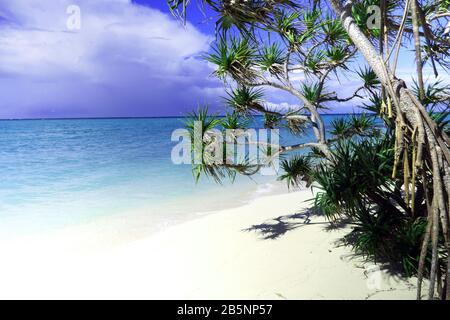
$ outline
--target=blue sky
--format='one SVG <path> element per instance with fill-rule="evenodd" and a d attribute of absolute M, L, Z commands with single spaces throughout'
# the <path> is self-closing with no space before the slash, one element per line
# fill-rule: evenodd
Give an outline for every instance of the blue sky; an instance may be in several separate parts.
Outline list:
<path fill-rule="evenodd" d="M 213 14 L 211 10 L 208 10 L 208 7 L 199 5 L 198 1 L 193 0 L 189 9 L 187 13 L 187 20 L 196 28 L 205 33 L 209 34 L 213 34 L 214 32 L 215 23 L 212 19 L 211 15 Z M 167 5 L 165 0 L 133 0 L 132 2 L 140 5 L 159 9 L 163 12 L 169 12 Z"/>
<path fill-rule="evenodd" d="M 151 6 L 136 5 L 127 0 L 1 0 L 0 8 L 0 118 L 86 117 L 129 117 L 180 115 L 192 110 L 199 102 L 218 106 L 223 92 L 221 83 L 211 77 L 212 68 L 198 58 L 208 48 L 213 36 L 191 24 L 184 27 L 168 13 L 164 1 L 147 1 Z M 81 8 L 81 29 L 75 31 L 67 29 L 67 7 L 74 4 Z"/>
<path fill-rule="evenodd" d="M 1 0 L 0 8 L 0 118 L 123 117 L 166 116 L 184 115 L 200 104 L 208 103 L 213 110 L 223 110 L 222 98 L 225 94 L 222 83 L 211 76 L 213 69 L 199 57 L 210 45 L 214 38 L 214 21 L 208 21 L 195 4 L 191 6 L 188 25 L 184 27 L 171 16 L 164 0 Z M 66 12 L 69 5 L 78 5 L 81 11 L 81 28 L 75 31 L 68 29 L 67 22 L 71 15 Z M 296 101 L 285 95 L 269 93 L 268 100 L 275 104 L 292 104 Z M 407 75 L 414 62 L 410 60 L 412 65 L 400 65 Z M 333 110 L 337 112 L 353 111 L 351 106 Z"/>

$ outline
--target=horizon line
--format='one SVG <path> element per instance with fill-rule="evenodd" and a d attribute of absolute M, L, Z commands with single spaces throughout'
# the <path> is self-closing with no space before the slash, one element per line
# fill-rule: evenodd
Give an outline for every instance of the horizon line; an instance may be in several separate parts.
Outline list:
<path fill-rule="evenodd" d="M 57 117 L 51 118 L 53 117 L 31 118 L 0 118 L 0 121 L 27 121 L 34 120 L 32 121 L 45 120 L 97 120 L 120 119 L 153 119 L 176 118 L 184 118 L 189 116 L 135 116 L 137 117 L 129 116 L 119 116 L 115 117 L 114 116 L 110 117 Z M 362 114 L 365 112 L 348 112 L 346 113 L 323 113 L 319 114 L 322 116 L 341 115 Z M 225 117 L 225 115 L 213 115 L 216 117 Z M 254 117 L 263 117 L 263 115 L 254 115 Z M 371 112 L 366 112 L 369 113 Z"/>

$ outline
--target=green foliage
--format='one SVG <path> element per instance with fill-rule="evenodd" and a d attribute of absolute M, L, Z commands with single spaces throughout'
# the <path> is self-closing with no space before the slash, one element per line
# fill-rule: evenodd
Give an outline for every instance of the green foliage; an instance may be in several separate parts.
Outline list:
<path fill-rule="evenodd" d="M 345 242 L 354 247 L 356 253 L 383 262 L 390 262 L 399 271 L 408 276 L 412 276 L 417 273 L 418 263 L 422 239 L 426 228 L 426 219 L 420 218 L 413 220 L 401 219 L 386 212 L 381 212 L 369 221 L 365 221 L 358 224 L 350 234 L 345 237 Z M 370 217 L 370 212 L 366 214 Z"/>
<path fill-rule="evenodd" d="M 226 170 L 210 163 L 209 159 L 205 159 L 205 153 L 203 152 L 207 144 L 205 137 L 208 131 L 215 129 L 221 123 L 220 119 L 208 114 L 208 106 L 203 106 L 205 107 L 198 106 L 197 110 L 189 113 L 185 120 L 185 126 L 191 135 L 193 158 L 194 159 L 196 154 L 201 155 L 200 163 L 193 163 L 192 172 L 195 179 L 198 182 L 202 173 L 213 178 L 215 181 L 220 182 L 220 180 L 226 176 L 234 179 L 234 175 Z M 201 139 L 201 143 L 196 145 L 195 139 Z M 195 133 L 201 133 L 201 136 L 197 137 L 196 138 Z"/>
<path fill-rule="evenodd" d="M 367 9 L 371 6 L 375 6 L 379 8 L 380 4 L 380 0 L 363 0 L 354 3 L 352 7 L 352 15 L 358 26 L 367 36 L 377 38 L 375 37 L 379 37 L 380 31 L 379 26 L 376 28 L 369 28 L 367 22 L 372 20 L 374 13 Z M 387 2 L 388 6 L 387 11 L 390 15 L 395 8 L 395 3 L 391 2 L 391 3 Z"/>
<path fill-rule="evenodd" d="M 241 115 L 247 115 L 255 111 L 260 111 L 265 108 L 262 106 L 264 94 L 263 90 L 259 89 L 254 89 L 243 86 L 241 86 L 227 93 L 228 97 L 225 99 L 228 106 Z"/>
<path fill-rule="evenodd" d="M 393 117 L 391 104 L 382 102 L 380 81 L 373 70 L 367 66 L 355 71 L 364 84 L 358 92 L 366 93 L 370 101 L 364 103 L 364 108 L 379 115 L 385 122 L 386 128 L 379 130 L 374 117 L 363 115 L 332 121 L 331 139 L 324 138 L 329 145 L 331 154 L 326 157 L 322 149 L 314 148 L 305 156 L 291 155 L 280 163 L 284 172 L 280 177 L 291 188 L 305 181 L 318 188 L 315 204 L 330 219 L 343 219 L 350 222 L 354 228 L 345 240 L 360 254 L 397 266 L 408 275 L 416 273 L 421 240 L 425 229 L 427 210 L 424 199 L 423 175 L 419 175 L 413 186 L 415 192 L 415 211 L 413 216 L 411 206 L 406 202 L 402 164 L 397 167 L 397 176 L 402 178 L 393 178 L 394 156 Z M 204 0 L 218 16 L 216 29 L 219 39 L 216 46 L 206 59 L 218 67 L 214 74 L 222 80 L 232 79 L 236 81 L 236 89 L 229 92 L 225 102 L 234 110 L 219 123 L 213 122 L 202 112 L 193 113 L 205 128 L 220 126 L 224 129 L 238 129 L 244 125 L 242 117 L 261 112 L 264 116 L 264 125 L 268 128 L 287 127 L 293 133 L 302 133 L 306 122 L 300 118 L 289 119 L 286 113 L 271 112 L 264 107 L 263 91 L 252 87 L 275 83 L 286 91 L 295 90 L 318 108 L 323 108 L 326 101 L 333 101 L 334 95 L 324 93 L 328 81 L 332 76 L 339 77 L 341 70 L 348 70 L 350 58 L 355 49 L 338 18 L 329 15 L 330 10 L 321 2 L 306 2 L 283 0 L 228 1 Z M 448 110 L 449 94 L 447 87 L 437 82 L 427 86 L 423 103 L 440 129 L 448 132 L 450 123 Z M 380 28 L 369 28 L 367 22 L 374 14 L 367 9 L 372 5 L 379 6 L 379 0 L 360 0 L 352 2 L 352 14 L 358 26 L 376 48 L 379 44 Z M 445 28 L 434 21 L 433 31 L 434 41 L 421 41 L 425 60 L 434 57 L 435 61 L 444 66 L 448 65 L 448 47 L 442 44 L 448 42 L 448 37 L 443 33 Z M 234 166 L 195 165 L 196 174 L 204 173 L 216 180 L 239 173 L 251 174 L 257 171 L 245 160 Z M 388 1 L 387 16 L 389 50 L 394 50 L 392 46 L 404 6 L 404 2 Z M 437 9 L 448 11 L 448 1 L 421 1 L 426 17 Z M 302 71 L 308 80 L 294 83 L 294 78 L 284 74 L 284 64 L 289 56 L 290 62 L 286 67 L 293 72 Z M 181 10 L 182 16 L 188 0 L 169 0 L 172 10 Z M 413 144 L 401 154 L 411 163 Z M 400 38 L 401 44 L 411 39 L 411 31 L 405 31 L 404 37 Z M 406 29 L 411 30 L 411 19 L 406 20 Z M 325 79 L 323 83 L 319 82 L 323 75 Z"/>
<path fill-rule="evenodd" d="M 381 119 L 385 122 L 384 123 L 388 130 L 394 127 L 394 123 L 395 119 L 394 117 L 390 117 L 389 114 L 388 110 L 386 110 L 386 107 L 381 98 L 381 95 L 377 92 L 373 92 L 369 97 L 369 102 L 367 102 L 363 103 L 362 108 L 376 115 Z"/>
<path fill-rule="evenodd" d="M 359 28 L 369 34 L 370 32 L 374 36 L 378 36 L 380 31 L 378 27 L 378 29 L 369 30 L 367 26 L 367 22 L 373 13 L 368 11 L 369 6 L 374 5 L 380 6 L 379 5 L 379 1 L 367 0 L 366 0 L 359 2 L 355 3 L 352 7 L 352 15 L 357 24 Z"/>
<path fill-rule="evenodd" d="M 444 12 L 450 9 L 450 0 L 442 0 L 438 2 L 440 12 Z"/>
<path fill-rule="evenodd" d="M 340 138 L 344 138 L 348 136 L 348 133 L 351 129 L 350 123 L 343 118 L 338 118 L 334 120 L 331 122 L 332 129 L 330 133 L 336 137 Z"/>
<path fill-rule="evenodd" d="M 326 41 L 333 45 L 337 45 L 339 43 L 343 41 L 348 41 L 348 36 L 339 19 L 332 19 L 328 18 L 323 25 L 322 28 L 323 31 L 326 36 Z"/>
<path fill-rule="evenodd" d="M 196 122 L 199 127 L 198 127 L 203 133 L 207 131 L 216 128 L 220 124 L 220 120 L 213 115 L 209 115 L 209 109 L 207 105 L 203 106 L 203 107 L 199 105 L 196 110 L 189 113 L 188 114 L 184 121 L 185 128 L 190 132 L 192 139 L 194 136 L 194 131 Z"/>
<path fill-rule="evenodd" d="M 420 205 L 416 208 L 416 219 L 412 216 L 409 208 L 401 196 L 401 182 L 391 177 L 394 159 L 394 138 L 387 132 L 384 137 L 355 140 L 351 139 L 340 139 L 332 151 L 334 160 L 330 163 L 321 163 L 310 173 L 319 190 L 315 199 L 315 204 L 330 220 L 344 219 L 354 226 L 352 232 L 344 238 L 346 243 L 354 247 L 357 253 L 378 261 L 385 262 L 396 268 L 401 272 L 410 275 L 416 274 L 422 239 L 427 222 L 421 217 L 426 210 L 422 192 L 417 192 L 416 203 Z M 340 121 L 336 121 L 336 127 L 346 128 L 350 124 Z"/>
<path fill-rule="evenodd" d="M 283 49 L 276 42 L 271 45 L 263 48 L 260 54 L 256 59 L 257 63 L 263 71 L 269 72 L 274 75 L 282 72 L 284 63 L 285 63 L 286 59 Z"/>
<path fill-rule="evenodd" d="M 326 59 L 325 53 L 322 51 L 316 51 L 318 52 L 314 52 L 308 56 L 304 63 L 306 68 L 308 68 L 310 72 L 314 73 L 321 69 L 321 65 L 325 62 L 325 57 Z"/>
<path fill-rule="evenodd" d="M 305 11 L 304 15 L 303 16 L 303 21 L 307 29 L 312 30 L 313 30 L 317 27 L 319 16 L 320 18 L 321 13 L 319 10 L 315 9 L 316 10 Z"/>
<path fill-rule="evenodd" d="M 442 81 L 438 81 L 431 83 L 426 84 L 425 89 L 425 95 L 423 99 L 420 99 L 419 94 L 419 89 L 418 85 L 415 80 L 413 86 L 413 91 L 417 97 L 427 109 L 430 116 L 434 121 L 437 125 L 438 128 L 448 134 L 450 131 L 450 107 L 449 102 L 450 96 L 450 92 L 449 88 L 442 83 Z"/>
<path fill-rule="evenodd" d="M 284 9 L 274 15 L 275 23 L 275 29 L 280 35 L 282 37 L 292 44 L 295 44 L 297 39 L 298 31 L 295 26 L 298 24 L 300 13 L 296 12 L 286 12 Z"/>
<path fill-rule="evenodd" d="M 392 181 L 388 178 L 391 175 L 393 163 L 393 142 L 392 137 L 388 136 L 381 139 L 364 139 L 360 141 L 356 140 L 346 139 L 339 140 L 332 152 L 334 161 L 332 163 L 320 164 L 314 178 L 321 190 L 325 191 L 335 204 L 340 204 L 346 208 L 350 209 L 375 188 L 380 189 L 375 191 L 381 195 L 392 188 Z"/>
<path fill-rule="evenodd" d="M 372 116 L 368 115 L 364 113 L 365 114 L 357 115 L 351 115 L 350 118 L 351 125 L 351 129 L 355 135 L 372 137 L 376 137 L 379 133 L 377 127 L 376 129 L 375 118 Z"/>
<path fill-rule="evenodd" d="M 220 123 L 223 129 L 231 129 L 229 130 L 243 129 L 247 128 L 249 120 L 245 118 L 240 116 L 237 112 L 233 112 L 231 113 L 227 113 Z"/>
<path fill-rule="evenodd" d="M 216 65 L 217 68 L 214 75 L 221 79 L 225 79 L 228 75 L 237 80 L 252 80 L 255 76 L 255 72 L 252 70 L 253 60 L 255 56 L 256 50 L 250 43 L 247 38 L 239 38 L 232 37 L 229 43 L 224 40 L 219 41 L 212 53 L 205 55 L 206 60 Z"/>
<path fill-rule="evenodd" d="M 443 97 L 449 97 L 450 91 L 448 87 L 444 84 L 442 84 L 442 81 L 437 81 L 433 83 L 427 83 L 425 86 L 425 95 L 423 99 L 419 99 L 419 86 L 416 80 L 413 78 L 413 87 L 412 89 L 414 93 L 424 106 L 428 106 L 431 107 L 443 101 Z"/>
<path fill-rule="evenodd" d="M 225 145 L 226 141 L 223 141 L 223 153 L 220 157 L 221 163 L 217 163 L 206 150 L 210 146 L 214 139 L 209 133 L 214 129 L 219 130 L 219 128 L 226 129 L 240 129 L 245 127 L 247 123 L 245 119 L 239 118 L 236 113 L 230 114 L 222 119 L 213 115 L 209 115 L 208 110 L 208 106 L 203 107 L 199 106 L 196 110 L 188 114 L 184 122 L 186 128 L 189 132 L 191 136 L 193 157 L 192 172 L 197 183 L 202 175 L 213 179 L 215 182 L 220 183 L 225 179 L 235 180 L 236 174 L 252 175 L 258 170 L 258 166 L 252 163 L 248 158 L 244 157 L 241 159 L 234 159 L 228 164 Z M 201 132 L 201 137 L 195 137 L 195 132 Z M 201 144 L 195 143 L 197 138 L 201 138 Z M 201 155 L 199 161 L 196 161 L 196 155 Z"/>
<path fill-rule="evenodd" d="M 360 68 L 357 72 L 358 75 L 364 83 L 365 88 L 375 88 L 379 87 L 381 83 L 380 81 L 371 67 L 365 66 L 364 69 Z"/>
<path fill-rule="evenodd" d="M 306 120 L 294 118 L 288 118 L 286 122 L 286 126 L 290 132 L 292 134 L 296 135 L 300 135 L 304 134 L 306 129 L 308 125 L 308 123 Z"/>
<path fill-rule="evenodd" d="M 306 99 L 313 104 L 314 104 L 319 101 L 320 96 L 317 96 L 320 94 L 319 87 L 319 83 L 315 82 L 315 83 L 310 84 L 303 82 L 301 84 L 301 92 Z"/>
<path fill-rule="evenodd" d="M 436 111 L 435 108 L 431 108 L 429 111 L 430 116 L 433 121 L 437 124 L 437 129 L 441 130 L 447 134 L 448 136 L 450 133 L 450 106 L 445 106 L 445 108 Z"/>
<path fill-rule="evenodd" d="M 326 56 L 331 64 L 338 65 L 339 65 L 345 68 L 343 64 L 344 60 L 347 56 L 347 50 L 342 46 L 334 46 L 329 48 L 328 48 L 325 53 Z"/>
<path fill-rule="evenodd" d="M 312 169 L 313 165 L 309 157 L 302 156 L 297 155 L 281 161 L 281 167 L 284 172 L 278 179 L 278 180 L 287 182 L 288 187 L 296 187 L 300 186 L 302 182 L 306 182 L 309 187 L 311 180 L 310 178 Z"/>
<path fill-rule="evenodd" d="M 281 120 L 280 117 L 274 114 L 269 113 L 265 113 L 264 116 L 264 124 L 265 128 L 271 129 L 275 129 L 279 124 Z"/>

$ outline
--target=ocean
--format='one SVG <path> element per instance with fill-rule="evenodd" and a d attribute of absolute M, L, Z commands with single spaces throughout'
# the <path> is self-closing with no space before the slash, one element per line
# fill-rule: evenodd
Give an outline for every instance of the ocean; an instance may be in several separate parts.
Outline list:
<path fill-rule="evenodd" d="M 177 143 L 171 141 L 171 133 L 178 128 L 183 128 L 183 118 L 141 118 L 137 119 L 78 119 L 56 120 L 0 120 L 0 238 L 24 234 L 47 232 L 68 226 L 137 209 L 144 210 L 154 225 L 155 230 L 199 214 L 235 206 L 239 206 L 261 195 L 273 192 L 287 192 L 287 187 L 275 183 L 277 177 L 238 177 L 234 183 L 227 181 L 220 185 L 204 177 L 195 184 L 190 165 L 174 165 L 171 160 L 171 150 Z M 300 143 L 311 139 L 312 131 L 301 137 L 294 137 L 286 130 L 281 130 L 281 143 Z M 338 116 L 328 115 L 323 118 L 327 125 Z M 251 127 L 262 128 L 262 120 L 257 118 Z"/>

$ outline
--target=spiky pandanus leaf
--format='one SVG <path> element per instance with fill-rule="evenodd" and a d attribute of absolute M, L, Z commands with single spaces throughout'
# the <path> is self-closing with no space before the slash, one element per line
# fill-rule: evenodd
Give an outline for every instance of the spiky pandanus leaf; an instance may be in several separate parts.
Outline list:
<path fill-rule="evenodd" d="M 233 130 L 240 129 L 244 129 L 248 127 L 249 121 L 247 118 L 240 116 L 237 112 L 233 112 L 231 113 L 226 113 L 225 117 L 222 119 L 220 125 L 221 125 L 223 129 L 228 130 L 226 129 Z"/>
<path fill-rule="evenodd" d="M 345 64 L 344 66 L 343 63 L 348 54 L 346 48 L 342 46 L 332 46 L 334 47 L 329 47 L 325 52 L 325 54 L 331 64 L 338 65 L 345 68 Z"/>
<path fill-rule="evenodd" d="M 265 113 L 264 116 L 264 127 L 268 129 L 275 129 L 279 124 L 281 120 L 280 117 L 274 114 Z"/>
<path fill-rule="evenodd" d="M 375 114 L 379 116 L 384 122 L 388 129 L 393 128 L 394 124 L 395 124 L 395 120 L 390 113 L 393 110 L 389 110 L 389 106 L 386 105 L 383 101 L 380 94 L 375 92 L 376 93 L 372 93 L 369 97 L 369 101 L 362 104 L 361 108 Z"/>
<path fill-rule="evenodd" d="M 324 51 L 320 50 L 314 52 L 308 56 L 306 60 L 304 62 L 304 66 L 307 68 L 306 72 L 309 73 L 313 73 L 317 72 L 324 67 L 324 64 L 326 60 L 326 56 Z"/>
<path fill-rule="evenodd" d="M 227 92 L 228 97 L 225 99 L 228 106 L 232 108 L 239 114 L 244 115 L 248 115 L 254 112 L 261 112 L 265 110 L 263 106 L 263 101 L 264 93 L 262 89 L 253 89 L 245 86 L 241 86 L 231 91 Z"/>
<path fill-rule="evenodd" d="M 423 99 L 421 99 L 421 103 L 426 107 L 432 107 L 441 102 L 445 102 L 445 99 L 450 102 L 450 89 L 444 84 L 440 80 L 435 82 L 426 84 L 424 95 Z M 419 94 L 419 86 L 415 78 L 413 81 L 413 85 L 412 89 L 415 95 L 420 99 Z"/>
<path fill-rule="evenodd" d="M 337 118 L 332 121 L 331 126 L 330 134 L 340 139 L 348 137 L 351 127 L 350 123 L 343 118 Z"/>
<path fill-rule="evenodd" d="M 320 89 L 319 83 L 318 82 L 310 83 L 302 82 L 300 90 L 303 96 L 310 102 L 315 105 L 316 105 L 317 109 L 327 109 L 327 107 L 321 104 L 320 103 L 320 102 L 324 97 L 327 94 L 324 94 L 324 88 Z"/>
<path fill-rule="evenodd" d="M 307 29 L 308 29 L 312 30 L 316 28 L 318 24 L 318 20 L 320 16 L 321 12 L 319 10 L 315 9 L 311 10 L 308 10 L 304 12 L 303 17 L 303 21 Z M 321 21 L 319 24 L 322 23 Z"/>
<path fill-rule="evenodd" d="M 313 169 L 313 165 L 309 157 L 296 155 L 288 159 L 284 159 L 281 163 L 281 167 L 284 172 L 278 179 L 278 180 L 286 182 L 289 188 L 294 187 L 300 186 L 302 182 L 306 182 L 308 187 L 311 183 L 311 173 Z"/>
<path fill-rule="evenodd" d="M 379 135 L 379 130 L 375 123 L 375 118 L 362 113 L 361 115 L 352 115 L 347 118 L 339 118 L 332 121 L 331 125 L 332 129 L 330 133 L 339 139 L 351 138 L 356 136 L 363 137 L 370 137 Z"/>
<path fill-rule="evenodd" d="M 241 34 L 251 37 L 255 36 L 252 31 L 255 24 L 273 21 L 275 15 L 281 10 L 290 9 L 290 10 L 298 8 L 296 1 L 286 0 L 254 0 L 250 1 L 244 0 L 223 1 L 219 0 L 198 0 L 209 6 L 218 16 L 216 22 L 216 31 L 221 37 L 225 37 L 228 31 L 235 27 Z M 172 12 L 177 16 L 185 20 L 186 16 L 186 7 L 192 1 L 188 0 L 166 0 Z"/>
<path fill-rule="evenodd" d="M 204 58 L 208 61 L 214 64 L 217 68 L 214 73 L 219 79 L 224 79 L 229 76 L 238 81 L 250 81 L 255 78 L 256 74 L 254 61 L 256 50 L 247 38 L 238 38 L 234 37 L 227 41 L 223 39 L 213 48 L 213 52 L 205 55 Z"/>
<path fill-rule="evenodd" d="M 300 32 L 298 28 L 299 23 L 300 13 L 298 12 L 288 12 L 284 10 L 280 10 L 274 15 L 275 27 L 275 31 L 279 33 L 285 40 L 292 45 L 296 45 L 296 39 Z"/>
<path fill-rule="evenodd" d="M 343 27 L 341 22 L 337 19 L 333 19 L 329 17 L 328 16 L 322 26 L 323 33 L 325 34 L 326 38 L 326 40 L 335 45 L 340 44 L 342 44 L 342 42 L 348 42 L 349 40 L 348 35 Z"/>
<path fill-rule="evenodd" d="M 351 115 L 350 118 L 351 125 L 352 129 L 356 135 L 365 136 L 375 137 L 378 133 L 378 130 L 375 123 L 375 118 L 364 113 L 360 115 Z"/>
<path fill-rule="evenodd" d="M 198 105 L 197 110 L 191 111 L 193 112 L 188 113 L 184 121 L 184 124 L 187 130 L 190 132 L 192 137 L 194 137 L 194 131 L 197 127 L 196 128 L 196 123 L 199 127 L 197 128 L 200 129 L 203 134 L 209 130 L 215 129 L 220 123 L 220 119 L 219 119 L 214 115 L 209 114 L 209 108 L 207 105 L 203 106 Z"/>
<path fill-rule="evenodd" d="M 286 60 L 285 54 L 279 44 L 274 43 L 269 46 L 263 48 L 260 53 L 256 60 L 258 65 L 262 70 L 270 73 L 274 75 L 279 74 L 283 72 L 283 67 Z"/>
<path fill-rule="evenodd" d="M 218 142 L 215 134 L 211 134 L 213 129 L 243 129 L 247 124 L 246 119 L 240 119 L 237 114 L 228 115 L 222 119 L 214 115 L 209 114 L 207 105 L 203 107 L 199 106 L 197 110 L 191 112 L 184 122 L 186 128 L 189 132 L 191 136 L 192 148 L 193 155 L 192 172 L 195 179 L 198 182 L 202 174 L 218 183 L 222 183 L 222 180 L 227 179 L 234 180 L 237 174 L 250 175 L 254 174 L 258 171 L 260 166 L 249 160 L 247 155 L 230 160 L 226 152 L 226 141 L 222 138 Z M 222 154 L 209 153 L 210 147 L 217 143 L 223 143 Z M 195 153 L 201 156 L 200 163 L 196 161 Z M 201 138 L 201 143 L 194 142 L 197 138 Z M 196 131 L 201 133 L 200 137 L 195 136 Z"/>
<path fill-rule="evenodd" d="M 428 105 L 427 110 L 430 117 L 436 124 L 438 130 L 446 133 L 447 135 L 450 131 L 450 101 L 446 101 L 445 103 L 434 103 L 430 105 Z"/>
<path fill-rule="evenodd" d="M 363 68 L 361 68 L 357 71 L 356 72 L 361 79 L 364 83 L 365 88 L 378 88 L 381 83 L 372 68 L 365 66 L 363 70 Z"/>

